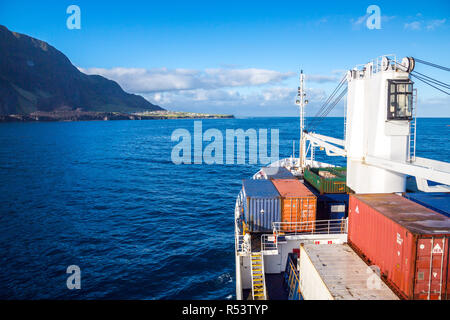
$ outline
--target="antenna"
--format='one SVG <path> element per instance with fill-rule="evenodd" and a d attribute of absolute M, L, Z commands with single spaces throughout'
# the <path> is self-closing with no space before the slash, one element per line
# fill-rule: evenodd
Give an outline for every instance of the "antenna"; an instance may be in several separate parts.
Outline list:
<path fill-rule="evenodd" d="M 299 167 L 303 169 L 305 162 L 305 142 L 304 138 L 305 122 L 305 118 L 304 107 L 309 102 L 305 99 L 305 95 L 306 97 L 304 82 L 305 84 L 303 70 L 300 70 L 300 78 L 299 76 L 300 85 L 298 88 L 298 92 L 296 100 L 296 104 L 299 105 L 300 113 L 300 134 L 299 139 L 300 137 L 299 146 Z"/>

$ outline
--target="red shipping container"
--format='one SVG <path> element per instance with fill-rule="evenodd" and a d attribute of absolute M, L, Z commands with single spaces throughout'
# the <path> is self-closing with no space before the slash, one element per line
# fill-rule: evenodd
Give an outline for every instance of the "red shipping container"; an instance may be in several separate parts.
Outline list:
<path fill-rule="evenodd" d="M 449 248 L 450 226 L 450 218 L 429 209 L 398 195 L 392 194 L 370 194 L 368 195 L 350 195 L 349 210 L 348 239 L 349 243 L 362 257 L 369 264 L 379 267 L 382 277 L 400 297 L 405 299 L 438 300 L 450 300 Z"/>

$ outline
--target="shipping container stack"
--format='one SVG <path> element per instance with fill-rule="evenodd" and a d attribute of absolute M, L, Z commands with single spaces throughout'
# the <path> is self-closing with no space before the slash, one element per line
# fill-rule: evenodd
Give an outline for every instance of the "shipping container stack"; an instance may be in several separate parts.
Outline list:
<path fill-rule="evenodd" d="M 305 180 L 304 184 L 317 198 L 316 220 L 331 220 L 344 219 L 348 217 L 348 209 L 349 195 L 346 193 L 328 193 L 322 194 L 313 186 Z"/>
<path fill-rule="evenodd" d="M 318 204 L 317 213 L 318 213 L 317 220 L 332 220 L 343 219 L 347 218 L 348 214 L 348 206 L 349 194 L 326 194 L 318 196 Z"/>
<path fill-rule="evenodd" d="M 243 219 L 249 232 L 272 232 L 272 222 L 284 222 L 281 232 L 310 232 L 314 230 L 316 220 L 331 220 L 346 219 L 348 211 L 348 193 L 322 193 L 306 181 L 303 182 L 294 177 L 290 171 L 281 167 L 269 167 L 261 169 L 259 179 L 244 180 L 241 194 L 244 210 Z M 333 168 L 330 172 L 337 175 L 345 174 L 345 168 Z"/>
<path fill-rule="evenodd" d="M 273 222 L 285 222 L 281 231 L 288 232 L 310 232 L 314 230 L 316 218 L 316 213 L 317 197 L 302 183 L 296 179 L 250 180 L 243 180 L 242 194 L 244 213 L 243 219 L 249 232 L 271 232 L 273 227 Z"/>
<path fill-rule="evenodd" d="M 304 180 L 314 187 L 320 194 L 332 194 L 347 193 L 348 189 L 346 185 L 346 168 L 341 167 L 321 168 L 313 168 L 307 167 L 304 172 Z"/>
<path fill-rule="evenodd" d="M 403 299 L 444 300 L 450 299 L 449 249 L 450 227 L 450 218 L 398 195 L 392 194 L 370 194 L 364 195 L 350 195 L 349 210 L 348 242 L 352 247 L 369 265 L 373 265 L 380 269 L 381 276 L 392 289 Z"/>
<path fill-rule="evenodd" d="M 281 200 L 280 195 L 270 180 L 258 180 L 248 179 L 243 181 L 243 186 L 242 190 L 244 209 L 244 221 L 249 232 L 272 232 L 272 222 L 279 222 L 281 219 Z"/>
<path fill-rule="evenodd" d="M 310 232 L 314 230 L 316 218 L 316 209 L 317 197 L 302 183 L 296 179 L 278 179 L 272 181 L 274 185 L 281 197 L 281 222 L 286 224 L 282 226 L 282 231 L 289 232 Z"/>

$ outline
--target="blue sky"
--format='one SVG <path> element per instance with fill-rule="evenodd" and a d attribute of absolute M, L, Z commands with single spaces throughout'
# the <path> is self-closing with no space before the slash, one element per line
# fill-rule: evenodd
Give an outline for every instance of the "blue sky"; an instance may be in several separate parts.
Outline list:
<path fill-rule="evenodd" d="M 118 81 L 126 91 L 142 94 L 150 101 L 172 110 L 231 113 L 241 116 L 296 116 L 297 110 L 293 104 L 297 83 L 297 74 L 301 67 L 310 78 L 307 84 L 310 95 L 309 115 L 313 115 L 321 103 L 337 84 L 343 71 L 383 54 L 394 53 L 399 57 L 412 56 L 443 65 L 450 66 L 450 1 L 219 1 L 12 1 L 0 0 L 0 23 L 12 30 L 47 41 L 68 56 L 72 63 L 87 73 L 98 73 Z M 419 116 L 450 116 L 450 101 L 448 96 L 419 83 Z M 381 30 L 369 30 L 366 26 L 366 8 L 373 3 L 381 8 Z M 81 8 L 81 30 L 70 30 L 66 28 L 67 8 L 72 3 Z M 449 73 L 418 65 L 416 70 L 433 76 L 442 81 L 450 82 Z M 341 105 L 333 115 L 341 115 Z"/>

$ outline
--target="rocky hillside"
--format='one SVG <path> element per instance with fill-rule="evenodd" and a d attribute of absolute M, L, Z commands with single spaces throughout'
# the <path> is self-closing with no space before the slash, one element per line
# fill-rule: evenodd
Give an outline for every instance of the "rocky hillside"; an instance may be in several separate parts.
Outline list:
<path fill-rule="evenodd" d="M 38 111 L 76 110 L 102 112 L 127 112 L 165 110 L 160 107 L 152 104 L 142 97 L 138 95 L 126 93 L 116 82 L 97 75 L 86 75 L 78 70 L 65 55 L 47 43 L 19 33 L 12 32 L 5 27 L 0 25 L 0 115 L 17 114 L 28 114 Z"/>

